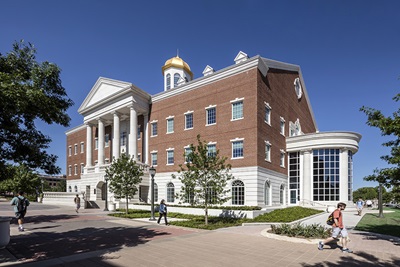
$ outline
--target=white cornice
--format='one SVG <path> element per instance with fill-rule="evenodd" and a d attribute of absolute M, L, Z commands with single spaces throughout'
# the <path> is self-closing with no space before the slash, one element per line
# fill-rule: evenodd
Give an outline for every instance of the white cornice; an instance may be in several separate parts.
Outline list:
<path fill-rule="evenodd" d="M 249 70 L 259 66 L 259 62 L 260 56 L 255 56 L 239 64 L 230 66 L 214 73 L 197 79 L 185 84 L 186 85 L 179 86 L 152 96 L 152 102 L 156 102 L 180 94 L 180 93 L 190 91 L 206 85 L 238 74 Z"/>
<path fill-rule="evenodd" d="M 65 134 L 67 135 L 71 134 L 75 132 L 81 131 L 82 129 L 86 129 L 86 125 L 84 124 L 77 126 L 66 131 Z"/>

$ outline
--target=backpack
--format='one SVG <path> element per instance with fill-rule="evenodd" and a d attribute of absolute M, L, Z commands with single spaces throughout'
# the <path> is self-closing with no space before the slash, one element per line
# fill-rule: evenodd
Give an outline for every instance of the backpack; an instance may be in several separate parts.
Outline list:
<path fill-rule="evenodd" d="M 26 200 L 27 199 L 23 198 L 22 199 L 18 197 L 17 209 L 19 213 L 25 212 L 27 208 L 27 205 Z"/>
<path fill-rule="evenodd" d="M 325 222 L 329 225 L 333 225 L 334 224 L 334 220 L 333 211 L 328 217 L 327 221 Z"/>

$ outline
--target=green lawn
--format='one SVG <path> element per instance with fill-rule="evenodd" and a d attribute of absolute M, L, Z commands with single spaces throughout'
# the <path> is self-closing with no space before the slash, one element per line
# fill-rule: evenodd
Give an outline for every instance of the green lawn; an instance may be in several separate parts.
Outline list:
<path fill-rule="evenodd" d="M 392 208 L 384 208 L 384 210 L 389 210 L 395 212 L 388 213 L 384 213 L 384 218 L 378 218 L 378 214 L 365 214 L 355 228 L 357 230 L 371 232 L 400 237 L 400 209 Z"/>
<path fill-rule="evenodd" d="M 208 216 L 208 225 L 205 225 L 205 216 L 183 214 L 172 212 L 167 213 L 169 218 L 174 218 L 187 219 L 180 221 L 170 221 L 170 224 L 179 226 L 202 229 L 206 229 L 210 230 L 227 227 L 238 226 L 245 222 L 278 222 L 285 223 L 290 222 L 316 214 L 323 212 L 322 211 L 309 208 L 297 207 L 288 207 L 290 208 L 278 209 L 273 211 L 259 216 L 254 219 L 236 218 L 228 218 Z M 129 214 L 125 215 L 124 210 L 119 210 L 121 213 L 114 213 L 109 215 L 111 216 L 129 218 L 133 219 L 136 218 L 150 218 L 151 214 L 150 211 L 136 210 L 129 210 Z M 158 218 L 158 212 L 154 215 Z"/>

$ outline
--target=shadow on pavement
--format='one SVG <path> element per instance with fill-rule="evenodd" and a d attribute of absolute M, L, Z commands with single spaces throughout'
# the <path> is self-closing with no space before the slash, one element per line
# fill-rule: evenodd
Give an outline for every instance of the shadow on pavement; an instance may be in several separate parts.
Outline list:
<path fill-rule="evenodd" d="M 169 233 L 141 227 L 131 228 L 133 227 L 121 227 L 99 228 L 89 227 L 60 233 L 52 232 L 46 232 L 36 231 L 32 234 L 28 234 L 18 238 L 12 238 L 7 248 L 17 259 L 35 261 L 62 257 L 77 254 L 102 250 L 106 253 L 113 252 L 120 250 L 122 246 L 127 247 L 133 247 L 141 244 L 145 244 L 153 238 L 160 236 L 169 235 Z"/>
<path fill-rule="evenodd" d="M 315 267 L 319 266 L 336 267 L 342 266 L 351 267 L 363 267 L 368 266 L 381 267 L 396 266 L 400 266 L 400 258 L 396 258 L 394 257 L 389 260 L 384 261 L 374 256 L 367 253 L 362 252 L 358 252 L 354 254 L 363 259 L 355 259 L 352 255 L 348 255 L 344 254 L 344 256 L 338 257 L 337 262 L 332 262 L 324 261 L 320 263 L 314 264 L 301 263 L 301 266 L 308 267 Z"/>

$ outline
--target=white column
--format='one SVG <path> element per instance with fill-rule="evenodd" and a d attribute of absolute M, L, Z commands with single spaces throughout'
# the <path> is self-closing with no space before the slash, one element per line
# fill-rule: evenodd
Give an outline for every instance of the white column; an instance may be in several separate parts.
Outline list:
<path fill-rule="evenodd" d="M 143 132 L 144 144 L 143 159 L 145 163 L 145 164 L 149 164 L 148 155 L 149 142 L 148 141 L 148 131 L 149 127 L 148 118 L 148 114 L 144 114 L 144 134 Z"/>
<path fill-rule="evenodd" d="M 303 192 L 303 194 L 302 199 L 307 202 L 312 201 L 313 201 L 312 194 L 311 195 L 312 189 L 312 169 L 311 154 L 311 150 L 307 150 L 303 152 L 304 163 L 303 161 L 303 186 L 302 190 L 299 191 Z"/>
<path fill-rule="evenodd" d="M 112 153 L 113 158 L 118 159 L 120 154 L 120 121 L 119 114 L 116 112 L 114 112 L 113 115 L 113 140 L 112 144 L 113 148 L 113 155 Z"/>
<path fill-rule="evenodd" d="M 92 165 L 92 127 L 88 122 L 86 125 L 87 134 L 86 139 L 86 167 L 91 167 Z"/>
<path fill-rule="evenodd" d="M 339 177 L 340 185 L 340 191 L 339 201 L 347 203 L 348 201 L 348 148 L 344 148 L 340 150 L 340 164 L 339 162 L 340 168 L 340 179 Z"/>
<path fill-rule="evenodd" d="M 137 114 L 136 110 L 132 107 L 130 107 L 130 126 L 129 145 L 129 153 L 131 157 L 135 160 L 137 160 L 137 133 L 138 125 Z"/>
<path fill-rule="evenodd" d="M 100 119 L 98 119 L 98 166 L 100 166 L 104 165 L 104 137 L 105 129 L 103 121 Z"/>

